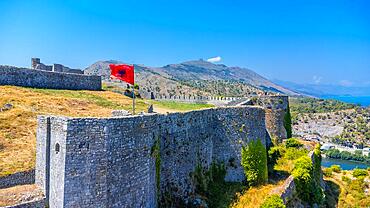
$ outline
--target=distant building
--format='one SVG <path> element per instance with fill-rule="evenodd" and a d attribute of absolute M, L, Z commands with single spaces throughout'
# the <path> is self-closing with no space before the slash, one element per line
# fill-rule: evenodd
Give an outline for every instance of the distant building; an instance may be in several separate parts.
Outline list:
<path fill-rule="evenodd" d="M 320 149 L 321 150 L 325 150 L 334 149 L 335 147 L 335 145 L 326 143 L 327 144 L 323 144 Z"/>
<path fill-rule="evenodd" d="M 58 72 L 67 73 L 84 74 L 84 73 L 82 70 L 78 69 L 72 69 L 61 64 L 46 65 L 42 63 L 41 64 L 40 58 L 31 58 L 31 68 L 33 69 L 47 71 Z"/>

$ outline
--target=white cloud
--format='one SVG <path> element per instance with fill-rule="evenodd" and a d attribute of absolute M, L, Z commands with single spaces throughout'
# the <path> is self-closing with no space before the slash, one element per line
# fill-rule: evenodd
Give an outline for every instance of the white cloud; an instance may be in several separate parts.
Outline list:
<path fill-rule="evenodd" d="M 346 80 L 342 80 L 338 83 L 342 86 L 347 87 L 352 86 L 353 83 L 350 81 Z"/>
<path fill-rule="evenodd" d="M 213 63 L 220 62 L 221 61 L 221 57 L 220 56 L 216 56 L 218 57 L 215 57 L 207 59 L 207 61 Z"/>
<path fill-rule="evenodd" d="M 321 82 L 322 78 L 322 77 L 314 75 L 313 78 L 312 78 L 315 84 L 319 84 Z"/>

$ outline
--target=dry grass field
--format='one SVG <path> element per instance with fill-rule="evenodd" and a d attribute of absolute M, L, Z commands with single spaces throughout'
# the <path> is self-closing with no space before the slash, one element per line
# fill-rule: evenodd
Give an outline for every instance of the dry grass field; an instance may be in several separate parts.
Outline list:
<path fill-rule="evenodd" d="M 252 208 L 259 207 L 270 194 L 271 196 L 271 191 L 277 188 L 283 184 L 284 180 L 282 180 L 275 184 L 272 184 L 272 183 L 251 188 L 247 190 L 242 193 L 237 193 L 236 199 L 232 205 L 229 207 L 234 208 Z"/>

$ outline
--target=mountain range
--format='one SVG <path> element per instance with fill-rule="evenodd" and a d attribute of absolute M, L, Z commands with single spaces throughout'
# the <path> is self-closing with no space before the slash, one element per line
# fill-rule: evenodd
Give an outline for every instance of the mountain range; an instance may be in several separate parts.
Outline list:
<path fill-rule="evenodd" d="M 273 80 L 274 82 L 281 86 L 283 86 L 288 89 L 293 89 L 297 92 L 301 94 L 311 96 L 324 98 L 328 97 L 341 96 L 351 96 L 355 97 L 368 96 L 370 95 L 370 86 L 347 86 L 332 84 L 320 84 L 322 83 L 314 84 L 302 84 L 286 81 L 277 80 Z"/>
<path fill-rule="evenodd" d="M 186 96 L 190 95 L 195 96 L 244 96 L 248 94 L 254 94 L 266 92 L 278 93 L 296 96 L 301 94 L 277 84 L 263 77 L 250 69 L 238 67 L 230 67 L 223 64 L 215 64 L 201 59 L 199 60 L 189 61 L 177 64 L 171 64 L 160 67 L 151 67 L 143 65 L 135 65 L 135 77 L 136 81 L 142 90 L 151 91 L 157 94 L 176 96 Z M 98 75 L 102 76 L 103 80 L 109 82 L 110 71 L 109 64 L 122 64 L 125 62 L 119 61 L 111 60 L 109 61 L 98 61 L 85 69 L 85 74 Z"/>

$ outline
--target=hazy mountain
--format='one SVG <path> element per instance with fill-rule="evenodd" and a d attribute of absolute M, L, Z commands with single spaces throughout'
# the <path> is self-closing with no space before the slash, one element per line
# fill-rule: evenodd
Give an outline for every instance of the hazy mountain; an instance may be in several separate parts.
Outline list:
<path fill-rule="evenodd" d="M 142 65 L 135 65 L 137 84 L 144 86 L 149 90 L 162 93 L 176 95 L 189 95 L 187 94 L 208 95 L 241 96 L 250 93 L 256 93 L 264 91 L 277 92 L 290 95 L 298 95 L 298 93 L 278 85 L 272 82 L 249 69 L 237 67 L 231 67 L 221 64 L 214 64 L 200 59 L 195 61 L 189 61 L 177 64 L 171 64 L 161 67 L 150 67 Z M 104 80 L 108 80 L 110 75 L 109 64 L 124 63 L 119 61 L 98 61 L 84 70 L 86 74 L 102 75 Z"/>
<path fill-rule="evenodd" d="M 293 90 L 302 94 L 318 97 L 342 96 L 369 96 L 370 94 L 370 87 L 366 87 L 344 86 L 339 85 L 319 84 L 300 84 L 292 82 L 278 80 L 274 80 L 274 82 L 289 89 Z"/>

